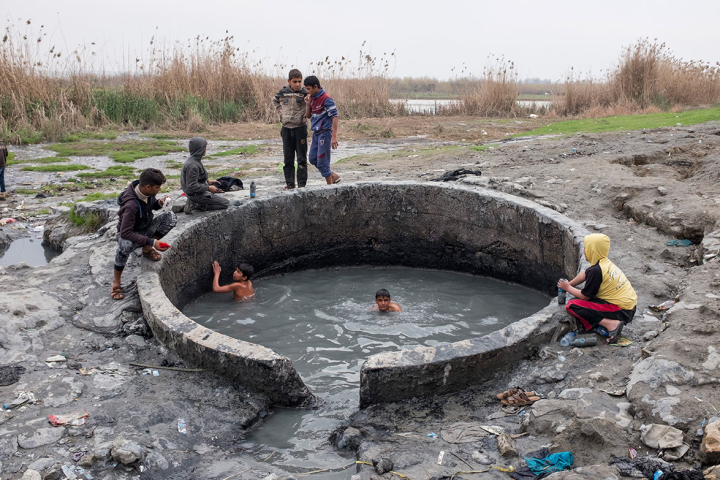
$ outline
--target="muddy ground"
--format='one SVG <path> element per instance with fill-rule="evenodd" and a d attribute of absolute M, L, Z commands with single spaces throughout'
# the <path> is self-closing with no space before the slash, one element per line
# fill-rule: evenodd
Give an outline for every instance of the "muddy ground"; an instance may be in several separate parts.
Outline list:
<path fill-rule="evenodd" d="M 611 258 L 622 268 L 639 294 L 638 314 L 623 333 L 633 344 L 567 350 L 554 343 L 528 360 L 458 394 L 380 406 L 348 413 L 345 441 L 358 452 L 347 452 L 347 464 L 387 457 L 394 461 L 393 470 L 414 479 L 449 478 L 456 472 L 486 470 L 483 462 L 520 467 L 523 455 L 546 445 L 554 452 L 573 451 L 576 471 L 550 478 L 621 478 L 610 458 L 627 456 L 631 446 L 641 455 L 659 453 L 640 441 L 641 425 L 668 424 L 682 431 L 689 451 L 675 463 L 678 470 L 699 467 L 702 427 L 720 416 L 720 267 L 720 124 L 504 142 L 511 128 L 531 128 L 535 120 L 490 125 L 469 119 L 424 119 L 415 126 L 391 126 L 393 138 L 383 138 L 383 121 L 357 122 L 373 127 L 340 138 L 343 160 L 333 166 L 346 182 L 390 179 L 425 181 L 460 167 L 483 170 L 481 176 L 470 175 L 457 180 L 477 188 L 494 188 L 535 200 L 612 237 Z M 33 395 L 25 405 L 0 413 L 0 478 L 63 478 L 62 466 L 76 466 L 72 455 L 86 452 L 80 463 L 93 478 L 259 479 L 282 472 L 243 450 L 243 437 L 273 411 L 264 398 L 208 373 L 159 370 L 156 377 L 129 363 L 190 368 L 154 340 L 143 321 L 133 283 L 145 259 L 133 258 L 123 277 L 127 298 L 121 302 L 109 301 L 114 227 L 88 233 L 66 223 L 60 203 L 78 199 L 84 192 L 63 191 L 46 199 L 12 194 L 2 217 L 24 215 L 30 226 L 46 224 L 45 239 L 63 248 L 63 254 L 44 267 L 13 266 L 0 271 L 0 359 L 1 371 L 0 401 L 9 403 L 24 391 Z M 270 140 L 256 157 L 216 160 L 217 168 L 249 161 L 259 165 L 249 174 L 258 186 L 258 195 L 282 195 L 283 180 L 277 169 L 281 154 L 272 129 L 263 127 L 242 137 L 235 130 L 250 126 L 226 127 L 227 137 Z M 469 443 L 448 443 L 449 428 L 477 430 L 477 425 L 498 426 L 512 434 L 528 433 L 514 440 L 520 457 L 500 457 L 493 434 Z M 540 393 L 545 398 L 518 415 L 502 412 L 495 394 L 517 384 Z M 52 427 L 47 415 L 89 412 L 85 425 Z M 2 240 L 32 234 L 9 225 L 0 228 Z M 649 313 L 648 306 L 675 299 L 679 301 L 669 312 Z M 6 176 L 11 192 L 18 170 L 9 166 Z M 692 246 L 665 246 L 671 239 L 690 239 Z M 492 469 L 480 478 L 507 478 L 507 474 Z M 309 186 L 322 186 L 322 180 L 312 168 Z M 370 478 L 374 471 L 364 464 L 358 471 L 362 479 Z M 473 123 L 473 138 L 462 137 L 461 128 Z M 187 434 L 178 433 L 177 418 L 186 418 Z M 117 186 L 106 181 L 96 189 L 116 192 Z M 490 149 L 468 147 L 481 141 L 494 142 Z M 46 362 L 57 354 L 67 354 L 67 361 Z M 227 194 L 234 198 L 246 198 L 247 190 Z M 39 183 L 48 179 L 23 177 L 26 183 Z M 439 451 L 447 452 L 438 466 Z"/>

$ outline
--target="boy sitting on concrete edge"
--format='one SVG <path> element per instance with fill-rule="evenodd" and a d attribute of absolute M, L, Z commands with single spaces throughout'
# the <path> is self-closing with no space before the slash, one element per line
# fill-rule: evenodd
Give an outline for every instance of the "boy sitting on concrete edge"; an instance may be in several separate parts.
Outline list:
<path fill-rule="evenodd" d="M 119 197 L 117 246 L 114 263 L 114 277 L 111 288 L 111 297 L 115 300 L 120 300 L 124 298 L 121 282 L 121 276 L 131 252 L 137 248 L 142 247 L 143 256 L 153 261 L 157 261 L 161 259 L 160 251 L 166 251 L 170 246 L 159 241 L 176 225 L 177 219 L 174 213 L 166 212 L 155 217 L 153 211 L 162 209 L 167 196 L 159 200 L 155 199 L 166 179 L 164 175 L 159 169 L 149 168 L 141 173 L 139 180 L 133 181 Z"/>
<path fill-rule="evenodd" d="M 212 210 L 221 210 L 229 208 L 229 200 L 216 194 L 224 192 L 214 182 L 208 183 L 208 172 L 202 164 L 201 159 L 205 155 L 207 147 L 207 141 L 201 137 L 195 137 L 189 140 L 189 149 L 190 155 L 185 162 L 182 168 L 181 175 L 181 187 L 187 196 L 187 200 L 184 211 L 187 214 L 191 214 L 193 210 L 199 210 L 203 211 Z"/>
<path fill-rule="evenodd" d="M 340 183 L 340 176 L 330 169 L 331 148 L 337 150 L 338 113 L 334 100 L 322 89 L 317 76 L 309 76 L 303 81 L 308 94 L 305 98 L 306 106 L 305 117 L 311 119 L 311 128 L 313 135 L 309 158 L 310 163 L 318 169 L 328 185 Z"/>
<path fill-rule="evenodd" d="M 213 292 L 218 293 L 222 293 L 233 292 L 233 299 L 237 301 L 244 301 L 251 300 L 254 296 L 254 289 L 252 283 L 249 279 L 254 274 L 254 270 L 252 266 L 242 262 L 233 273 L 233 278 L 234 282 L 225 286 L 219 286 L 219 277 L 222 269 L 216 260 L 212 265 L 214 274 L 213 283 Z"/>
<path fill-rule="evenodd" d="M 376 305 L 372 307 L 371 311 L 390 312 L 403 312 L 402 307 L 397 303 L 391 301 L 391 297 L 389 291 L 385 289 L 381 289 L 376 292 L 375 301 Z"/>
<path fill-rule="evenodd" d="M 295 188 L 295 156 L 297 152 L 297 187 L 302 188 L 306 186 L 307 178 L 307 126 L 305 114 L 306 108 L 304 100 L 307 95 L 307 91 L 302 85 L 302 73 L 297 69 L 292 69 L 288 75 L 288 85 L 284 86 L 275 96 L 272 101 L 274 108 L 278 111 L 282 125 L 281 132 L 281 137 L 283 141 L 283 148 L 284 162 L 283 171 L 286 183 L 284 190 L 290 190 Z"/>

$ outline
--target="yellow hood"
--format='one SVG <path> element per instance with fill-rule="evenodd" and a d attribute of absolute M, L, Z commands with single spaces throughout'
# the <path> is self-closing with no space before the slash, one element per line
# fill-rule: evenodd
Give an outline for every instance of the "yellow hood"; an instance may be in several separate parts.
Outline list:
<path fill-rule="evenodd" d="M 588 235 L 584 238 L 586 260 L 592 265 L 594 265 L 604 258 L 608 256 L 610 245 L 610 240 L 608 236 L 604 234 L 597 233 Z"/>

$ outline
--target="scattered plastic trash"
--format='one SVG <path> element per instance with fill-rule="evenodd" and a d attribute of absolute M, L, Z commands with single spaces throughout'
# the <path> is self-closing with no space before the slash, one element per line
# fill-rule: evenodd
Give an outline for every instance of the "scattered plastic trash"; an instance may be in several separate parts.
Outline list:
<path fill-rule="evenodd" d="M 675 305 L 675 301 L 673 300 L 669 300 L 657 305 L 653 305 L 649 306 L 650 309 L 659 312 L 665 311 L 671 308 Z"/>
<path fill-rule="evenodd" d="M 577 334 L 577 332 L 573 331 L 574 332 L 570 332 L 563 337 L 560 341 L 561 346 L 566 347 L 570 346 L 574 340 Z"/>
<path fill-rule="evenodd" d="M 613 343 L 609 345 L 621 347 L 626 347 L 632 345 L 633 343 L 630 339 L 623 337 L 622 337 L 615 342 L 617 343 Z"/>
<path fill-rule="evenodd" d="M 35 401 L 34 394 L 29 392 L 24 392 L 20 391 L 22 392 L 18 392 L 18 397 L 11 402 L 3 404 L 3 409 L 7 410 L 18 407 L 18 406 L 22 405 L 27 402 L 34 403 Z"/>
<path fill-rule="evenodd" d="M 558 292 L 557 301 L 559 305 L 562 305 L 566 303 L 567 297 L 566 292 L 560 288 L 558 288 Z M 566 281 L 563 279 L 561 279 L 561 281 Z"/>
<path fill-rule="evenodd" d="M 560 355 L 558 357 L 558 361 L 559 359 L 562 363 L 563 362 L 567 359 L 564 356 Z"/>
<path fill-rule="evenodd" d="M 80 374 L 85 376 L 89 375 L 93 375 L 97 373 L 97 370 L 94 368 L 90 369 L 80 368 L 79 371 Z"/>
<path fill-rule="evenodd" d="M 603 326 L 599 326 L 593 331 L 597 334 L 605 337 L 609 337 L 610 335 L 609 331 L 604 327 Z"/>
<path fill-rule="evenodd" d="M 638 455 L 636 450 L 632 447 L 630 447 L 629 450 L 629 455 L 631 459 L 635 459 L 637 456 Z"/>
<path fill-rule="evenodd" d="M 186 423 L 184 419 L 182 418 L 181 417 L 178 421 L 178 431 L 183 434 L 187 434 Z"/>
<path fill-rule="evenodd" d="M 690 240 L 686 239 L 681 240 L 675 239 L 671 239 L 673 240 L 666 241 L 665 244 L 667 246 L 684 247 L 691 246 L 692 242 Z"/>
<path fill-rule="evenodd" d="M 61 468 L 66 477 L 70 479 L 71 480 L 76 480 L 77 476 L 74 471 L 74 467 L 66 465 L 63 465 Z"/>
<path fill-rule="evenodd" d="M 163 242 L 160 242 L 160 247 L 163 248 L 168 249 L 172 247 L 167 243 Z"/>
<path fill-rule="evenodd" d="M 438 436 L 434 433 L 432 432 L 428 434 L 427 433 L 427 437 L 435 439 Z"/>
<path fill-rule="evenodd" d="M 580 337 L 573 340 L 571 344 L 573 347 L 577 347 L 581 348 L 593 346 L 597 345 L 597 338 L 593 336 L 586 336 L 584 337 Z"/>
<path fill-rule="evenodd" d="M 601 391 L 608 394 L 612 396 L 622 396 L 626 394 L 626 389 L 622 389 L 610 390 L 602 389 L 599 391 Z"/>
<path fill-rule="evenodd" d="M 442 463 L 444 456 L 445 452 L 444 451 L 440 451 L 440 452 L 437 463 L 438 465 L 442 465 Z"/>
<path fill-rule="evenodd" d="M 170 203 L 171 202 L 171 198 L 172 197 L 168 196 L 163 203 L 162 208 L 163 208 L 167 207 Z"/>
<path fill-rule="evenodd" d="M 664 472 L 661 470 L 657 470 L 654 474 L 654 480 L 659 480 L 663 474 Z"/>
<path fill-rule="evenodd" d="M 77 462 L 87 453 L 85 452 L 77 452 L 72 455 L 73 461 Z"/>
<path fill-rule="evenodd" d="M 50 363 L 57 362 L 65 362 L 67 361 L 67 357 L 62 355 L 53 355 L 55 356 L 48 357 L 45 361 Z"/>
<path fill-rule="evenodd" d="M 15 223 L 18 221 L 13 218 L 3 218 L 5 219 L 0 219 L 0 226 L 3 226 L 10 223 Z"/>
<path fill-rule="evenodd" d="M 66 426 L 64 425 L 77 426 L 83 425 L 87 422 L 85 419 L 89 416 L 89 412 L 77 412 L 77 413 L 66 415 L 48 415 L 48 419 L 53 426 Z"/>

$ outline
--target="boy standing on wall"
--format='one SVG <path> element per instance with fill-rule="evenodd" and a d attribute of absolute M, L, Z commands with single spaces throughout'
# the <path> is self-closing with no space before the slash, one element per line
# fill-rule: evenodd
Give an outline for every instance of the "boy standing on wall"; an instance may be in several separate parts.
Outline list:
<path fill-rule="evenodd" d="M 305 116 L 311 118 L 311 129 L 313 133 L 312 144 L 310 149 L 309 160 L 318 169 L 328 185 L 340 183 L 340 176 L 330 169 L 330 163 L 331 149 L 337 149 L 338 112 L 334 101 L 320 85 L 319 80 L 316 76 L 309 76 L 303 81 L 308 94 L 305 98 L 306 106 Z"/>
<path fill-rule="evenodd" d="M 284 164 L 283 168 L 286 184 L 284 190 L 290 190 L 295 188 L 295 156 L 297 152 L 297 184 L 298 188 L 306 187 L 307 175 L 307 126 L 305 113 L 306 109 L 304 100 L 307 95 L 307 91 L 302 85 L 302 73 L 297 69 L 292 69 L 288 75 L 288 85 L 283 87 L 275 96 L 272 101 L 273 105 L 279 114 L 282 125 L 281 136 L 283 143 Z"/>

